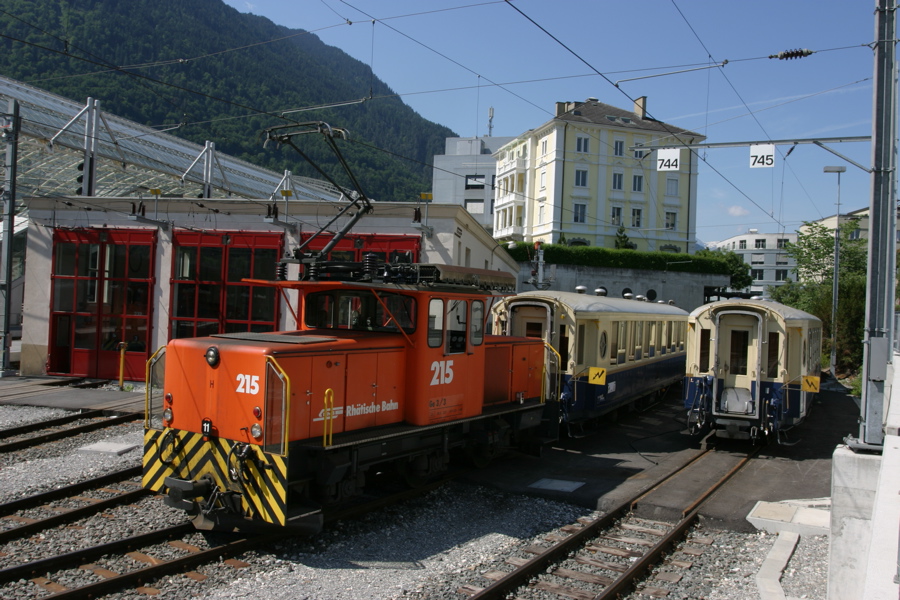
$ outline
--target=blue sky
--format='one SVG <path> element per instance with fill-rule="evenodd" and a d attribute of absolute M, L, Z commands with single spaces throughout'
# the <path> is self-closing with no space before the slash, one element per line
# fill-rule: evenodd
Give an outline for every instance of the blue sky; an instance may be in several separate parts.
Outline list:
<path fill-rule="evenodd" d="M 555 102 L 593 98 L 623 108 L 632 108 L 632 99 L 647 95 L 649 113 L 656 119 L 703 134 L 713 143 L 871 135 L 874 16 L 874 1 L 817 0 L 735 2 L 727 0 L 555 0 L 480 1 L 476 0 L 302 0 L 225 0 L 239 11 L 264 16 L 281 25 L 309 31 L 368 65 L 419 114 L 464 136 L 488 135 L 488 108 L 494 108 L 494 136 L 516 136 L 551 119 Z M 820 147 L 803 143 L 783 160 L 791 145 L 778 145 L 774 168 L 750 169 L 748 147 L 700 150 L 697 238 L 708 243 L 754 229 L 772 233 L 797 230 L 803 220 L 815 220 L 835 213 L 838 194 L 837 175 L 823 172 L 824 166 L 847 166 L 840 180 L 841 212 L 868 207 L 871 181 L 867 173 Z M 829 144 L 830 148 L 863 165 L 872 162 L 869 142 Z M 768 59 L 768 55 L 799 48 L 814 50 L 812 56 L 791 60 Z M 691 70 L 728 60 L 724 66 Z"/>

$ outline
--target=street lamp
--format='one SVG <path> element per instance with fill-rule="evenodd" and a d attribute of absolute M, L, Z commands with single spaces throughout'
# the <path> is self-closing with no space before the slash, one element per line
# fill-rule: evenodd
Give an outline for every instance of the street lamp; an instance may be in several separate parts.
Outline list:
<path fill-rule="evenodd" d="M 834 238 L 834 262 L 832 312 L 831 319 L 831 331 L 832 339 L 830 361 L 830 368 L 833 377 L 836 377 L 836 316 L 838 300 L 838 279 L 839 261 L 840 217 L 840 181 L 841 173 L 846 172 L 846 167 L 842 166 L 825 166 L 823 170 L 826 173 L 837 173 L 837 208 Z"/>

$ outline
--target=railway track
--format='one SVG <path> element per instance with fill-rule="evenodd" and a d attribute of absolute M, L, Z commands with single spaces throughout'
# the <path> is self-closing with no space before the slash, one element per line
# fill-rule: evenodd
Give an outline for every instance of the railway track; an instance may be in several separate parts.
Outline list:
<path fill-rule="evenodd" d="M 666 596 L 665 581 L 677 582 L 682 576 L 679 572 L 691 567 L 691 557 L 703 554 L 714 541 L 710 538 L 692 535 L 692 529 L 698 519 L 701 506 L 751 459 L 755 452 L 742 457 L 730 455 L 725 459 L 706 449 L 670 475 L 596 519 L 584 519 L 560 529 L 559 533 L 547 535 L 541 543 L 528 546 L 506 559 L 503 567 L 483 573 L 483 579 L 461 587 L 458 591 L 473 600 L 500 599 L 510 597 L 533 598 L 567 598 L 581 600 L 617 598 L 636 588 L 643 594 L 660 597 Z M 652 498 L 658 494 L 674 494 L 676 489 L 679 495 L 674 504 L 679 507 L 674 518 L 661 520 L 651 518 L 640 511 L 646 504 L 648 514 L 656 512 Z M 652 568 L 657 572 L 655 581 L 642 581 Z"/>
<path fill-rule="evenodd" d="M 109 488 L 118 482 L 117 488 L 127 487 L 141 471 L 136 467 L 62 489 L 0 505 L 0 520 L 12 516 L 19 526 L 0 532 L 0 597 L 16 597 L 23 585 L 33 597 L 58 599 L 94 598 L 130 588 L 145 594 L 159 593 L 152 585 L 162 577 L 180 573 L 201 582 L 206 576 L 192 569 L 226 558 L 224 564 L 239 568 L 247 565 L 234 557 L 251 550 L 269 547 L 278 540 L 297 535 L 296 531 L 282 531 L 244 535 L 198 532 L 190 521 L 65 552 L 51 553 L 16 564 L 7 564 L 17 551 L 8 542 L 31 535 L 29 541 L 51 538 L 60 527 L 89 527 L 83 520 L 90 515 L 99 513 L 110 519 L 118 518 L 112 507 L 128 502 L 141 501 L 141 511 L 155 511 L 160 522 L 165 522 L 162 501 L 141 488 L 131 491 Z M 422 495 L 444 484 L 447 480 L 440 480 L 413 490 L 392 493 L 389 497 L 378 497 L 342 510 L 325 513 L 325 523 L 355 518 L 372 511 Z M 88 506 L 38 520 L 21 514 L 42 510 L 36 505 L 53 510 L 44 503 L 66 501 L 74 496 L 88 502 Z M 106 500 L 98 497 L 113 491 L 122 493 Z"/>
<path fill-rule="evenodd" d="M 78 413 L 45 421 L 38 422 L 7 429 L 0 431 L 0 454 L 18 451 L 51 442 L 141 419 L 143 415 L 139 413 L 130 413 L 123 415 L 110 417 L 105 415 L 104 411 L 97 410 Z"/>

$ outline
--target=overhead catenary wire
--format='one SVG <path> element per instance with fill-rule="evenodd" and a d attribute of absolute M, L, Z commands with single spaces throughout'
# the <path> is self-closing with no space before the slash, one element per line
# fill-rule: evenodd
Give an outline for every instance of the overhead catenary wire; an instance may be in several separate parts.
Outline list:
<path fill-rule="evenodd" d="M 438 9 L 433 11 L 421 11 L 418 13 L 411 13 L 407 15 L 402 15 L 382 18 L 378 19 L 378 22 L 384 23 L 384 21 L 391 19 L 397 19 L 407 17 L 420 15 L 425 14 L 430 14 L 436 12 L 440 12 Z M 469 7 L 476 6 L 482 6 L 488 4 L 498 4 L 501 2 L 491 2 L 487 3 L 472 4 L 462 7 L 454 7 L 450 9 L 440 9 L 443 10 L 456 10 Z M 253 111 L 253 114 L 274 114 L 269 111 L 260 111 L 253 109 L 248 108 L 250 107 L 244 107 Z M 735 62 L 739 60 L 759 60 L 766 57 L 757 57 L 759 58 L 741 59 L 734 59 L 729 62 Z M 252 45 L 248 45 L 228 50 L 231 51 L 251 47 L 258 44 L 254 44 Z M 198 93 L 201 95 L 205 95 L 199 92 L 185 88 L 177 88 L 192 93 Z M 212 119 L 207 121 L 198 121 L 194 123 L 206 123 L 211 122 L 217 119 Z M 333 25 L 328 27 L 336 27 L 341 25 L 350 24 L 349 20 L 347 20 L 347 23 L 342 23 L 338 25 Z M 166 82 L 158 81 L 154 80 L 155 83 L 159 83 L 163 85 L 171 85 Z M 207 95 L 206 96 L 215 100 L 226 101 L 220 98 L 216 98 L 212 96 Z M 478 87 L 482 86 L 481 76 L 479 74 L 479 78 Z M 755 204 L 752 199 L 741 191 L 742 194 Z M 408 93 L 406 94 L 397 94 L 397 96 L 412 95 L 412 93 Z M 225 117 L 225 119 L 231 119 L 240 118 L 242 117 Z M 220 53 L 210 53 L 212 54 L 202 56 L 214 56 Z M 276 40 L 272 40 L 265 42 L 260 42 L 260 44 L 265 43 L 270 43 Z M 376 146 L 372 146 L 377 150 L 383 150 Z M 842 48 L 848 48 L 855 47 L 857 46 L 846 46 Z M 754 113 L 748 109 L 748 114 Z M 374 26 L 375 19 L 373 19 L 373 30 Z M 430 93 L 428 92 L 416 92 L 419 93 Z M 510 85 L 508 84 L 497 84 L 500 85 Z M 345 2 L 343 3 L 352 6 Z M 374 45 L 374 38 L 373 40 L 373 47 Z M 837 50 L 835 49 L 828 49 L 831 50 Z M 490 83 L 489 85 L 495 85 Z M 760 206 L 757 204 L 758 208 Z"/>

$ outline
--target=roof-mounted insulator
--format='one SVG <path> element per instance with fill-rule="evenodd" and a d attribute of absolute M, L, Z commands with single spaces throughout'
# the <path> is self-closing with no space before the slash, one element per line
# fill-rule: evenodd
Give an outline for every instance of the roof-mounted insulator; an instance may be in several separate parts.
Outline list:
<path fill-rule="evenodd" d="M 780 60 L 786 60 L 798 58 L 802 58 L 810 55 L 814 53 L 812 50 L 806 49 L 795 49 L 781 52 L 775 55 L 771 55 L 767 58 L 771 59 L 776 58 Z"/>

